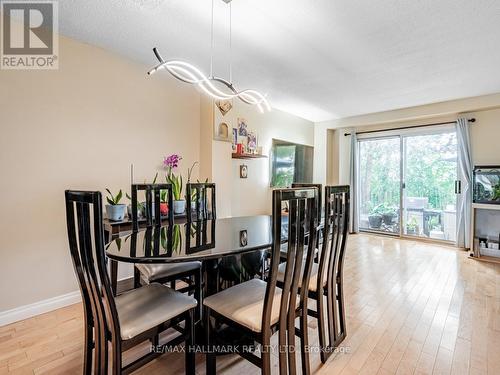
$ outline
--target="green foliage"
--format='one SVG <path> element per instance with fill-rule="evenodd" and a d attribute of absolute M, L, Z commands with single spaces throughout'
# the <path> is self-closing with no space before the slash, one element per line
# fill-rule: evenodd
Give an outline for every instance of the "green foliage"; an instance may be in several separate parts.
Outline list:
<path fill-rule="evenodd" d="M 139 202 L 137 202 L 137 206 L 138 210 L 143 210 L 145 206 L 143 203 Z M 126 194 L 126 198 L 130 200 L 131 202 L 132 200 L 131 196 L 127 193 Z"/>
<path fill-rule="evenodd" d="M 170 173 L 170 174 L 166 176 L 167 182 L 168 182 L 172 184 L 172 189 L 174 200 L 181 200 L 182 198 L 183 182 L 182 175 L 176 176 L 172 173 Z"/>
<path fill-rule="evenodd" d="M 274 187 L 284 188 L 286 187 L 290 187 L 294 181 L 296 145 L 287 145 L 285 146 L 279 146 L 275 147 L 275 155 L 273 156 L 275 160 L 275 171 L 274 171 L 271 185 Z"/>
<path fill-rule="evenodd" d="M 500 198 L 500 182 L 494 186 L 493 189 L 493 196 L 492 200 L 499 200 Z"/>
<path fill-rule="evenodd" d="M 412 231 L 416 230 L 417 226 L 418 226 L 417 219 L 415 217 L 411 217 L 411 218 L 406 225 L 407 229 L 412 230 Z"/>
<path fill-rule="evenodd" d="M 109 205 L 118 205 L 120 201 L 122 198 L 122 192 L 121 188 L 116 196 L 115 197 L 107 187 L 106 189 L 108 195 L 106 198 L 107 201 Z"/>
<path fill-rule="evenodd" d="M 397 212 L 397 208 L 393 206 L 391 206 L 386 203 L 380 203 L 372 208 L 369 213 L 372 215 L 378 214 L 376 215 L 386 215 L 391 214 L 395 215 Z"/>
<path fill-rule="evenodd" d="M 161 190 L 160 193 L 160 202 L 163 203 L 168 203 L 167 194 L 167 190 Z"/>
<path fill-rule="evenodd" d="M 407 138 L 405 143 L 406 155 L 404 170 L 405 191 L 406 197 L 428 197 L 428 209 L 444 210 L 447 205 L 456 205 L 456 196 L 454 192 L 454 183 L 456 179 L 457 167 L 457 143 L 455 133 L 443 133 Z M 364 140 L 359 143 L 359 167 L 360 207 L 361 213 L 366 214 L 376 213 L 383 214 L 386 208 L 400 207 L 400 138 L 395 138 Z"/>
<path fill-rule="evenodd" d="M 179 225 L 174 225 L 172 236 L 172 248 L 174 252 L 177 252 L 181 250 L 182 248 L 182 244 L 181 229 Z"/>

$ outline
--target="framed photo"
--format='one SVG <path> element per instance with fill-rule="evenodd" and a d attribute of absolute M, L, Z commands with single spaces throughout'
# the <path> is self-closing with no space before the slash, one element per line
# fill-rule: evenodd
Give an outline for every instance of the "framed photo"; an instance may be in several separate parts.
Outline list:
<path fill-rule="evenodd" d="M 242 164 L 241 166 L 240 164 L 240 178 L 245 179 L 248 177 L 248 169 L 247 165 Z"/>
<path fill-rule="evenodd" d="M 248 128 L 246 120 L 243 118 L 238 118 L 238 135 L 243 137 L 247 137 L 248 133 L 247 126 Z"/>
<path fill-rule="evenodd" d="M 235 150 L 238 142 L 238 132 L 237 128 L 233 128 L 232 131 L 232 142 L 233 150 Z"/>
<path fill-rule="evenodd" d="M 244 247 L 248 245 L 248 235 L 247 230 L 243 230 L 241 231 L 240 232 L 240 246 Z"/>
<path fill-rule="evenodd" d="M 247 146 L 249 151 L 256 151 L 257 147 L 257 137 L 255 133 L 249 132 L 248 133 L 247 138 L 248 136 L 248 141 Z"/>

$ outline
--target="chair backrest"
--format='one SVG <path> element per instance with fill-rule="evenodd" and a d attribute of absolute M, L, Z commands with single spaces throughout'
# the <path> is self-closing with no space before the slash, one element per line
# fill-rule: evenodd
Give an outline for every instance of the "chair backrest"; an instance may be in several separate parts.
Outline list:
<path fill-rule="evenodd" d="M 136 231 L 139 229 L 138 214 L 138 199 L 137 195 L 138 191 L 145 191 L 146 199 L 146 205 L 145 209 L 146 223 L 147 227 L 157 226 L 157 227 L 161 226 L 161 214 L 160 207 L 162 191 L 166 192 L 166 195 L 168 207 L 168 219 L 169 223 L 173 223 L 174 218 L 173 201 L 173 193 L 172 186 L 169 182 L 164 184 L 131 184 L 132 202 L 132 222 L 133 230 Z"/>
<path fill-rule="evenodd" d="M 306 183 L 292 183 L 292 188 L 314 188 L 314 187 L 318 189 L 318 204 L 317 209 L 318 221 L 318 225 L 321 221 L 322 213 L 322 202 L 323 204 L 322 197 L 322 188 L 323 190 L 322 184 Z"/>
<path fill-rule="evenodd" d="M 318 204 L 317 189 L 313 188 L 293 188 L 273 191 L 272 227 L 273 239 L 270 270 L 264 303 L 262 326 L 262 331 L 265 340 L 270 333 L 270 322 L 277 279 L 282 241 L 282 205 L 287 202 L 289 208 L 288 217 L 288 226 L 287 257 L 286 268 L 283 281 L 279 315 L 279 358 L 281 374 L 290 373 L 296 373 L 295 355 L 294 351 L 280 350 L 286 347 L 295 347 L 295 319 L 296 299 L 300 285 L 300 303 L 303 311 L 307 311 L 307 294 L 312 265 L 314 250 L 312 246 L 306 247 L 306 237 L 310 235 L 310 240 L 315 241 L 317 222 L 316 208 Z M 304 259 L 304 251 L 308 253 Z"/>
<path fill-rule="evenodd" d="M 329 291 L 328 295 L 332 298 L 339 296 L 342 300 L 338 301 L 343 307 L 343 292 L 336 289 L 337 284 L 341 282 L 343 271 L 343 267 L 346 243 L 349 230 L 350 200 L 350 186 L 326 186 L 325 191 L 324 214 L 323 243 L 318 268 L 318 278 L 317 291 L 323 290 L 323 282 L 326 278 Z M 340 323 L 341 327 L 335 328 L 345 330 L 345 321 Z M 334 306 L 334 301 L 328 301 L 329 306 Z M 328 327 L 332 331 L 335 327 Z"/>
<path fill-rule="evenodd" d="M 195 220 L 200 220 L 216 219 L 216 192 L 214 183 L 186 183 L 186 199 L 187 205 L 186 209 L 187 215 L 187 221 L 189 222 L 193 221 L 193 208 L 195 215 Z M 210 190 L 210 194 L 207 194 L 207 190 Z M 192 203 L 196 204 L 192 208 Z"/>
<path fill-rule="evenodd" d="M 86 324 L 92 323 L 95 331 L 94 337 L 95 343 L 94 369 L 99 369 L 105 374 L 107 361 L 107 344 L 105 338 L 111 334 L 112 341 L 119 338 L 119 324 L 112 291 L 106 268 L 104 245 L 104 236 L 102 220 L 102 197 L 100 192 L 76 191 L 65 191 L 67 227 L 70 252 L 83 300 Z"/>

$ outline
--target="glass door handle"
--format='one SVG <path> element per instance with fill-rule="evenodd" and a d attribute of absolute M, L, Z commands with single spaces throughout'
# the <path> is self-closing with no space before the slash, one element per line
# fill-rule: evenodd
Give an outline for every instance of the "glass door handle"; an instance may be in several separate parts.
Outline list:
<path fill-rule="evenodd" d="M 460 180 L 456 180 L 455 183 L 455 194 L 461 194 L 461 182 Z"/>

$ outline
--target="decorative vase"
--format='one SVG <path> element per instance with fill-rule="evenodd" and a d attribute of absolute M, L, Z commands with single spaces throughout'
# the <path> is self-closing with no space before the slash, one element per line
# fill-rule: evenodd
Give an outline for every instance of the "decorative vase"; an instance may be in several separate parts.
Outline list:
<path fill-rule="evenodd" d="M 168 213 L 169 212 L 168 203 L 165 202 L 161 202 L 160 205 L 160 213 L 162 216 L 166 216 Z"/>
<path fill-rule="evenodd" d="M 185 212 L 186 201 L 184 200 L 174 200 L 174 214 L 181 214 Z"/>
<path fill-rule="evenodd" d="M 108 219 L 112 221 L 120 221 L 124 219 L 127 208 L 128 207 L 124 204 L 119 204 L 115 205 L 106 205 L 106 211 Z"/>

